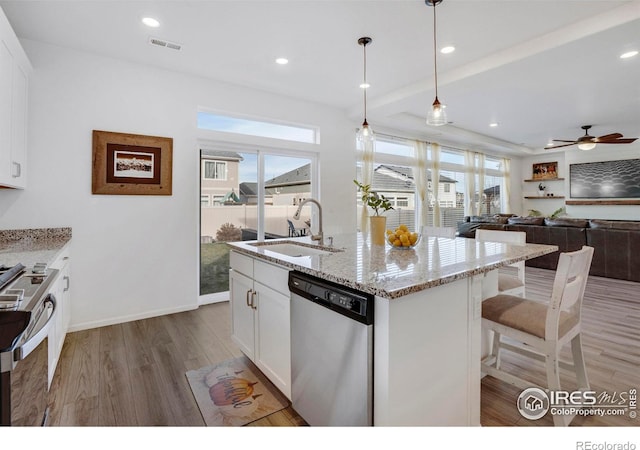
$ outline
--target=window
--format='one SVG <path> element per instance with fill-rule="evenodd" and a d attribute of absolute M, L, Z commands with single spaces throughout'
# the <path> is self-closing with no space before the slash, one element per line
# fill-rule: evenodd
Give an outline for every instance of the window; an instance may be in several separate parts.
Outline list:
<path fill-rule="evenodd" d="M 248 119 L 200 111 L 197 115 L 197 127 L 201 129 L 264 137 L 307 143 L 319 143 L 319 133 L 317 128 L 309 126 L 290 124 L 282 124 L 254 119 Z"/>
<path fill-rule="evenodd" d="M 203 178 L 210 180 L 227 180 L 227 163 L 224 161 L 203 161 Z"/>
<path fill-rule="evenodd" d="M 212 198 L 212 203 L 214 206 L 218 206 L 223 204 L 224 202 L 224 195 L 213 195 Z"/>
<path fill-rule="evenodd" d="M 397 197 L 396 200 L 396 207 L 408 207 L 409 205 L 409 201 L 408 197 Z"/>
<path fill-rule="evenodd" d="M 444 192 L 446 193 L 450 193 L 450 189 L 451 185 L 449 183 L 445 183 L 444 186 Z"/>
<path fill-rule="evenodd" d="M 209 205 L 209 195 L 204 194 L 206 195 L 201 195 L 201 207 L 208 207 Z"/>

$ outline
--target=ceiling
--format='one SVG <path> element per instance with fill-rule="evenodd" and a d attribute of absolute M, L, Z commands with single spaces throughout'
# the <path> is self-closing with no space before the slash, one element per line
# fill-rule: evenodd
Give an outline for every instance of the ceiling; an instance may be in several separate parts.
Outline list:
<path fill-rule="evenodd" d="M 439 98 L 447 107 L 450 125 L 434 128 L 425 125 L 426 112 L 434 97 L 433 60 L 433 9 L 420 0 L 309 0 L 145 1 L 0 1 L 1 6 L 20 37 L 238 84 L 345 109 L 356 125 L 362 120 L 362 47 L 356 43 L 361 35 L 374 38 L 367 48 L 368 118 L 374 130 L 390 129 L 454 145 L 470 145 L 514 155 L 542 152 L 549 139 L 574 139 L 582 135 L 581 125 L 594 125 L 589 134 L 597 136 L 620 131 L 625 137 L 640 137 L 640 56 L 620 60 L 619 55 L 631 49 L 640 50 L 640 1 L 507 0 L 444 0 L 437 8 L 437 46 L 454 45 L 457 51 L 447 55 L 438 54 Z M 180 52 L 148 44 L 149 36 L 181 44 Z M 159 19 L 161 26 L 152 30 L 140 22 L 145 15 Z M 291 61 L 284 67 L 273 62 L 281 55 Z M 494 121 L 500 124 L 493 129 L 488 125 Z"/>

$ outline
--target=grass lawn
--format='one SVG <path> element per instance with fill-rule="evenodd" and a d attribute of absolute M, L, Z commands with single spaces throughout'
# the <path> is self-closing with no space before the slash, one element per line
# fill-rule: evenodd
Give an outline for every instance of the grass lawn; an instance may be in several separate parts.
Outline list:
<path fill-rule="evenodd" d="M 200 295 L 226 291 L 229 290 L 229 246 L 223 242 L 219 242 L 208 244 L 201 244 L 200 259 L 201 257 L 200 272 Z"/>

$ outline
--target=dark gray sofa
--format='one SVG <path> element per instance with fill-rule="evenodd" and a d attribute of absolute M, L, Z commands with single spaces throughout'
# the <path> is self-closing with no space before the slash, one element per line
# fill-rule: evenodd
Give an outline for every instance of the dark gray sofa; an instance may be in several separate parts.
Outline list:
<path fill-rule="evenodd" d="M 588 219 L 527 217 L 498 215 L 494 216 L 479 216 L 465 217 L 465 221 L 458 224 L 458 236 L 474 238 L 476 228 L 512 231 L 523 231 L 527 234 L 526 242 L 533 243 L 550 244 L 559 246 L 559 251 L 526 261 L 527 266 L 556 270 L 560 252 L 576 251 L 584 245 L 594 246 L 594 255 L 590 271 L 591 275 L 634 281 L 640 281 L 640 221 L 628 221 Z"/>

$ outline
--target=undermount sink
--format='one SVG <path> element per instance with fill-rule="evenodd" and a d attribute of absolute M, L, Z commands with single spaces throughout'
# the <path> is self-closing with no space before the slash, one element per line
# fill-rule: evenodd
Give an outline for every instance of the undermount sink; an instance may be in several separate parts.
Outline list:
<path fill-rule="evenodd" d="M 336 249 L 326 250 L 319 248 L 288 241 L 289 242 L 276 243 L 262 242 L 251 244 L 269 251 L 282 254 L 291 257 L 300 257 L 322 255 L 329 255 L 337 250 Z"/>

